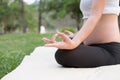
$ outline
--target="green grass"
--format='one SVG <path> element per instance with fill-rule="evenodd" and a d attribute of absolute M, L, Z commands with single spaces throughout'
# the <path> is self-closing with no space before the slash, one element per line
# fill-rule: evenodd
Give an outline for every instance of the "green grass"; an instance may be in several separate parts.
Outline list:
<path fill-rule="evenodd" d="M 21 62 L 25 55 L 29 55 L 35 48 L 36 47 L 41 46 L 45 43 L 40 39 L 44 37 L 49 37 L 47 38 L 51 37 L 52 34 L 46 34 L 42 35 L 38 34 L 7 34 L 3 35 L 0 35 L 0 78 L 1 78 L 5 75 L 10 72 L 18 66 Z"/>

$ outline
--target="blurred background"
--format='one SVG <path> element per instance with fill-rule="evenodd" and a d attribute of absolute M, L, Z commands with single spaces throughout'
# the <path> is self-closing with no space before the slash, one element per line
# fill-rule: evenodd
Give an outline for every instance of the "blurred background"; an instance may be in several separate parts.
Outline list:
<path fill-rule="evenodd" d="M 79 30 L 81 25 L 82 14 L 79 8 L 79 6 L 80 0 L 0 0 L 0 32 L 1 34 L 12 33 L 29 33 L 33 32 L 36 33 L 40 33 L 41 29 L 45 28 L 46 32 L 57 31 L 62 28 L 65 27 L 74 28 L 75 30 Z"/>
<path fill-rule="evenodd" d="M 79 8 L 80 0 L 0 0 L 0 78 L 1 78 L 13 70 L 20 64 L 23 59 L 25 55 L 29 55 L 33 52 L 35 48 L 39 46 L 43 46 L 45 44 L 41 39 L 44 37 L 51 38 L 52 35 L 57 31 L 61 31 L 68 30 L 74 32 L 74 33 L 81 28 L 82 24 L 82 14 Z M 120 15 L 119 17 L 119 27 L 120 25 Z"/>
<path fill-rule="evenodd" d="M 41 29 L 43 29 L 42 33 L 43 31 L 44 33 L 44 28 L 46 32 L 57 31 L 62 28 L 65 27 L 69 27 L 69 28 L 73 27 L 75 30 L 79 30 L 82 24 L 82 14 L 79 8 L 79 6 L 80 0 L 0 0 L 0 34 L 13 33 L 29 33 L 33 32 L 36 33 L 40 33 Z"/>

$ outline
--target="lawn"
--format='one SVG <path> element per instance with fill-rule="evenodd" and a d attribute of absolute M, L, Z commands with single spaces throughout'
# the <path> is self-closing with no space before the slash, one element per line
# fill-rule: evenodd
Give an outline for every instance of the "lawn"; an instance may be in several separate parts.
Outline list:
<path fill-rule="evenodd" d="M 6 34 L 4 35 L 0 35 L 0 78 L 1 78 L 8 73 L 17 67 L 21 62 L 25 55 L 29 55 L 36 47 L 41 46 L 45 43 L 40 39 L 44 37 L 42 36 L 49 37 L 47 38 L 51 37 L 52 34 L 42 34 L 44 35 L 36 34 Z"/>

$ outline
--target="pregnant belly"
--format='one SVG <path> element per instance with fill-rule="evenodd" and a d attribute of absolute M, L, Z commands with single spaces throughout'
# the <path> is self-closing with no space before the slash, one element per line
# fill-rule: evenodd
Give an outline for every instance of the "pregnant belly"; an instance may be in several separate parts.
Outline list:
<path fill-rule="evenodd" d="M 120 34 L 118 24 L 118 19 L 116 15 L 111 15 L 113 14 L 107 15 L 108 14 L 104 15 L 103 15 L 97 24 L 95 29 L 94 30 L 89 36 L 89 37 L 84 40 L 83 43 L 86 45 L 100 43 L 116 42 L 120 42 Z M 84 20 L 84 24 L 86 21 L 87 20 Z"/>
<path fill-rule="evenodd" d="M 104 43 L 115 42 L 120 42 L 120 36 L 116 34 L 110 34 L 106 35 L 108 34 L 98 33 L 100 34 L 93 34 L 88 37 L 88 38 L 83 41 L 84 44 L 87 45 L 100 43 Z"/>
<path fill-rule="evenodd" d="M 86 45 L 87 45 L 99 43 L 105 43 L 110 41 L 103 38 L 105 37 L 103 37 L 101 38 L 96 36 L 96 37 L 91 36 L 89 37 L 82 42 Z"/>

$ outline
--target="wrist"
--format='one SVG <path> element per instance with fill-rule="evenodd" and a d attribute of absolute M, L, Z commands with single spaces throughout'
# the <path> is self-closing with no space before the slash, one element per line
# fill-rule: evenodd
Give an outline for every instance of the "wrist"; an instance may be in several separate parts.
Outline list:
<path fill-rule="evenodd" d="M 71 49 L 74 49 L 78 47 L 78 44 L 74 41 L 72 41 L 71 46 L 72 44 Z"/>

